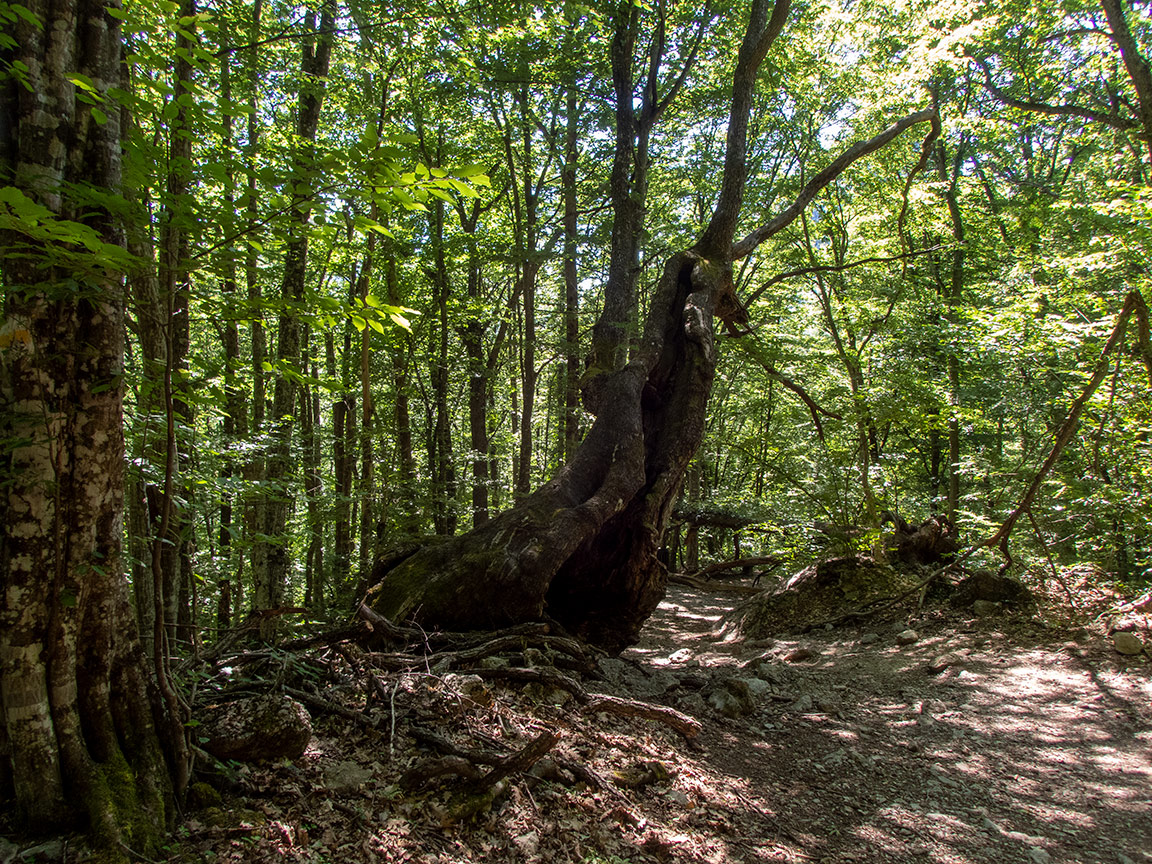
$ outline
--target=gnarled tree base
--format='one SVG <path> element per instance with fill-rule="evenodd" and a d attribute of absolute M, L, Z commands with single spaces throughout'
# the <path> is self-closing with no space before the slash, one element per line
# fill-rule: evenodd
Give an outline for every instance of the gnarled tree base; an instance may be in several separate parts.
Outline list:
<path fill-rule="evenodd" d="M 685 251 L 669 260 L 657 285 L 642 342 L 625 368 L 586 375 L 585 402 L 598 418 L 572 460 L 554 478 L 515 507 L 472 532 L 423 549 L 397 563 L 381 561 L 366 602 L 388 618 L 453 629 L 493 628 L 549 616 L 580 637 L 615 652 L 632 643 L 664 594 L 668 574 L 656 556 L 688 463 L 701 441 L 715 367 L 712 311 L 718 298 L 731 290 L 730 270 Z"/>

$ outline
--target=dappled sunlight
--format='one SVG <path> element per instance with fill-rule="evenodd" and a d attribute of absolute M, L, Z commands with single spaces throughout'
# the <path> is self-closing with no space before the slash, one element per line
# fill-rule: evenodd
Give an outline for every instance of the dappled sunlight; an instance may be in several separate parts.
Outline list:
<path fill-rule="evenodd" d="M 732 860 L 789 860 L 781 846 L 800 860 L 932 861 L 941 864 L 998 864 L 1048 854 L 1053 861 L 1114 862 L 1103 853 L 1121 843 L 1130 861 L 1152 862 L 1152 699 L 1146 667 L 1137 674 L 1112 668 L 1107 653 L 1091 665 L 1064 647 L 1019 646 L 1009 633 L 961 622 L 891 621 L 862 643 L 860 630 L 819 631 L 745 644 L 712 642 L 699 629 L 718 612 L 693 592 L 678 589 L 661 610 L 680 617 L 657 623 L 628 655 L 668 669 L 743 676 L 769 662 L 770 695 L 759 703 L 748 727 L 714 716 L 705 727 L 715 784 L 728 786 L 756 805 L 779 842 L 772 853 Z M 895 632 L 908 626 L 923 631 L 912 645 L 896 645 Z M 672 644 L 662 638 L 679 630 L 692 640 Z M 951 658 L 938 673 L 928 669 L 943 654 Z"/>

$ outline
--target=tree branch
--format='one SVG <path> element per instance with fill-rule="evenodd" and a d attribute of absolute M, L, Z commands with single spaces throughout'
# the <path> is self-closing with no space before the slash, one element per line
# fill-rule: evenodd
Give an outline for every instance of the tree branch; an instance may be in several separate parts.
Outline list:
<path fill-rule="evenodd" d="M 1064 421 L 1055 434 L 1052 448 L 1025 493 L 994 535 L 981 544 L 987 547 L 999 547 L 1007 560 L 1011 560 L 1007 547 L 1008 540 L 1013 529 L 1020 517 L 1029 511 L 1038 492 L 1064 448 L 1073 437 L 1083 410 L 1110 369 L 1109 356 L 1120 342 L 1126 331 L 1129 319 L 1135 313 L 1137 317 L 1141 354 L 1152 386 L 1152 353 L 1149 349 L 1147 317 L 1147 306 L 1139 291 L 1134 290 L 1129 293 L 1119 314 L 1113 330 L 1095 365 L 1092 376 L 1078 397 L 1074 400 Z"/>
<path fill-rule="evenodd" d="M 1119 130 L 1128 131 L 1140 128 L 1140 124 L 1133 120 L 1114 114 L 1106 114 L 1076 105 L 1053 105 L 1014 98 L 1003 91 L 993 83 L 991 71 L 985 61 L 972 57 L 973 61 L 983 69 L 986 78 L 984 87 L 992 96 L 1006 106 L 1025 111 L 1053 116 L 1076 117 L 1093 121 Z"/>
<path fill-rule="evenodd" d="M 767 289 L 776 284 L 787 279 L 819 272 L 839 272 L 868 264 L 887 263 L 903 260 L 921 255 L 953 248 L 951 245 L 939 244 L 938 245 L 897 255 L 865 258 L 839 265 L 820 265 L 790 270 L 773 277 L 761 285 L 744 303 L 746 307 L 755 302 Z"/>
<path fill-rule="evenodd" d="M 758 246 L 794 221 L 819 192 L 833 181 L 854 162 L 884 147 L 913 125 L 932 120 L 936 113 L 934 108 L 928 108 L 902 118 L 872 138 L 852 144 L 829 165 L 809 181 L 791 205 L 769 222 L 754 230 L 732 248 L 732 260 L 738 260 L 753 252 Z"/>

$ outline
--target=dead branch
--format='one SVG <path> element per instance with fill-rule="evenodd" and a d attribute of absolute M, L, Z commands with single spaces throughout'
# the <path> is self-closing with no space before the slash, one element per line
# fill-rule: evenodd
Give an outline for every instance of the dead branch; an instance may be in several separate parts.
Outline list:
<path fill-rule="evenodd" d="M 552 669 L 543 668 L 504 667 L 492 669 L 480 668 L 469 670 L 469 674 L 474 674 L 482 678 L 532 683 L 559 688 L 569 692 L 578 702 L 583 703 L 589 699 L 589 695 L 582 685 L 574 679 Z"/>
<path fill-rule="evenodd" d="M 1104 379 L 1110 367 L 1108 360 L 1110 354 L 1121 342 L 1131 316 L 1136 312 L 1143 359 L 1152 385 L 1152 351 L 1148 351 L 1147 308 L 1140 291 L 1132 290 L 1127 297 L 1112 332 L 1095 364 L 1092 377 L 1072 404 L 1063 423 L 1055 434 L 1052 448 L 1024 494 L 994 535 L 981 544 L 990 548 L 998 546 L 1005 558 L 1005 567 L 1009 566 L 1012 560 L 1008 548 L 1008 540 L 1017 521 L 1030 509 L 1037 494 L 1067 444 L 1072 438 L 1078 426 L 1080 417 L 1088 402 Z"/>
<path fill-rule="evenodd" d="M 704 567 L 699 570 L 687 575 L 699 579 L 706 579 L 717 573 L 748 567 L 757 567 L 766 566 L 774 569 L 782 564 L 783 560 L 774 556 L 765 556 L 719 562 Z"/>
<path fill-rule="evenodd" d="M 703 591 L 714 592 L 725 592 L 750 595 L 760 593 L 762 589 L 756 586 L 739 583 L 719 582 L 711 582 L 692 575 L 681 573 L 672 573 L 667 577 L 670 583 L 682 585 Z"/>
<path fill-rule="evenodd" d="M 418 642 L 423 640 L 423 634 L 415 629 L 398 626 L 362 602 L 357 610 L 356 615 L 363 621 L 367 631 L 378 639 L 385 639 L 398 643 Z"/>
<path fill-rule="evenodd" d="M 701 729 L 701 724 L 690 716 L 668 707 L 596 693 L 583 706 L 583 712 L 588 713 L 604 712 L 624 716 L 635 716 L 660 722 L 672 728 L 689 740 L 697 737 Z"/>
<path fill-rule="evenodd" d="M 502 759 L 500 764 L 495 766 L 475 783 L 476 791 L 488 790 L 505 777 L 513 773 L 526 771 L 547 754 L 560 739 L 560 734 L 546 729 L 520 750 Z"/>
<path fill-rule="evenodd" d="M 376 724 L 362 713 L 345 707 L 333 701 L 298 689 L 285 686 L 282 692 L 305 705 L 317 711 L 334 714 L 357 723 L 368 728 L 376 729 Z"/>

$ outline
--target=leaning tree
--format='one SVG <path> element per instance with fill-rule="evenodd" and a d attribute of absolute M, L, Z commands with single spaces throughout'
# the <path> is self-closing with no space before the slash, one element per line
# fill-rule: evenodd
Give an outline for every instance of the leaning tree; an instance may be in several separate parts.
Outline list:
<path fill-rule="evenodd" d="M 635 319 L 637 265 L 648 160 L 647 141 L 653 125 L 687 78 L 687 67 L 660 91 L 653 61 L 639 99 L 631 72 L 640 5 L 624 0 L 616 14 L 610 51 L 616 104 L 616 148 L 610 184 L 614 226 L 603 308 L 592 334 L 592 353 L 580 386 L 585 408 L 597 418 L 569 462 L 549 481 L 511 509 L 469 533 L 377 562 L 367 603 L 385 616 L 448 628 L 487 628 L 549 617 L 582 638 L 616 652 L 632 643 L 664 594 L 667 573 L 656 557 L 687 467 L 702 438 L 716 363 L 715 321 L 739 324 L 746 315 L 734 291 L 733 264 L 792 222 L 824 187 L 856 160 L 888 144 L 908 127 L 934 119 L 931 108 L 902 118 L 871 139 L 853 144 L 810 180 L 787 208 L 738 240 L 747 171 L 748 125 L 759 68 L 788 18 L 790 0 L 753 0 L 734 70 L 725 156 L 717 203 L 706 228 L 692 246 L 669 257 L 658 278 L 639 337 L 633 342 L 627 322 Z"/>

